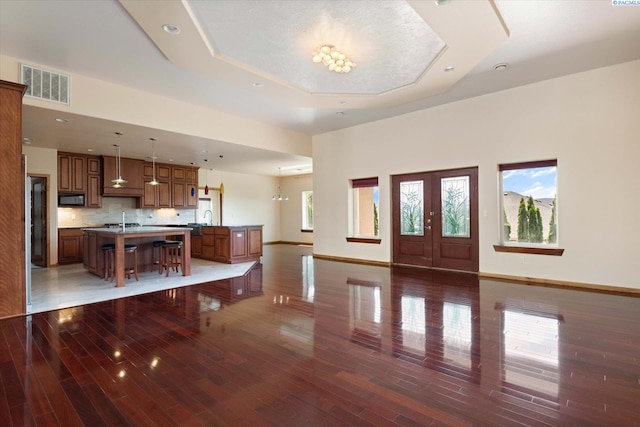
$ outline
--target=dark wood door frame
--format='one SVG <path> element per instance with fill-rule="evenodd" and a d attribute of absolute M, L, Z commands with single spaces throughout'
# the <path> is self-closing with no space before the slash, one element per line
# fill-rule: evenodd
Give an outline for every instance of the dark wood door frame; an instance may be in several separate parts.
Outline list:
<path fill-rule="evenodd" d="M 392 263 L 396 264 L 474 272 L 479 271 L 478 202 L 478 171 L 477 167 L 466 168 L 405 174 L 392 176 L 392 216 L 393 244 Z M 468 177 L 469 203 L 469 237 L 453 237 L 443 236 L 442 229 L 442 208 L 441 187 L 443 178 Z M 423 209 L 422 214 L 415 222 L 415 234 L 401 234 L 401 227 L 400 182 L 417 181 L 422 184 Z"/>

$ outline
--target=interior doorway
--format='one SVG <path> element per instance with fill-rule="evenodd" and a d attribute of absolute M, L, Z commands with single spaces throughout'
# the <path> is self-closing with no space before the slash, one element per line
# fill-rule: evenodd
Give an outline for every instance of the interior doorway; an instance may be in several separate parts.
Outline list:
<path fill-rule="evenodd" d="M 32 267 L 41 267 L 46 268 L 48 265 L 48 211 L 48 177 L 44 176 L 29 175 L 30 179 L 31 192 L 31 210 L 30 214 L 31 222 L 31 263 Z"/>
<path fill-rule="evenodd" d="M 478 186 L 477 167 L 469 168 L 398 175 L 392 177 L 393 252 L 393 264 L 399 264 L 474 272 L 479 270 L 478 216 Z"/>

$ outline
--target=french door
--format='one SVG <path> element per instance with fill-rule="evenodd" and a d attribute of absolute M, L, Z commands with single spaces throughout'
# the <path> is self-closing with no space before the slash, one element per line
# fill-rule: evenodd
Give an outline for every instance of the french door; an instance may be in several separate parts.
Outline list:
<path fill-rule="evenodd" d="M 393 229 L 393 263 L 474 272 L 478 272 L 478 187 L 477 168 L 471 168 L 397 175 L 392 177 Z"/>

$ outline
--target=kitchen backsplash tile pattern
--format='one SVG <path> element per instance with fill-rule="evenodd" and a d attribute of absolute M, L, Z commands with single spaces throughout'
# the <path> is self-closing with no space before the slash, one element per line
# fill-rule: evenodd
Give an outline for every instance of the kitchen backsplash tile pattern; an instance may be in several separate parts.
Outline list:
<path fill-rule="evenodd" d="M 85 227 L 89 227 L 100 226 L 106 223 L 122 223 L 122 212 L 125 211 L 125 222 L 130 223 L 138 223 L 142 225 L 154 225 L 185 224 L 195 222 L 196 210 L 167 208 L 159 209 L 136 209 L 136 202 L 134 198 L 116 197 L 104 197 L 102 200 L 102 208 L 97 209 L 79 208 L 58 208 L 58 228 Z"/>

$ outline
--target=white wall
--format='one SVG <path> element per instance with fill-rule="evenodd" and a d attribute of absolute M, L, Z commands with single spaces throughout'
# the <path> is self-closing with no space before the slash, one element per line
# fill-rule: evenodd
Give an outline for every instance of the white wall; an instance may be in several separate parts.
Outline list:
<path fill-rule="evenodd" d="M 480 272 L 634 288 L 640 289 L 640 246 L 636 241 L 640 231 L 640 222 L 634 218 L 640 207 L 640 60 L 499 92 L 313 137 L 315 220 L 314 252 L 318 254 L 379 261 L 391 261 L 390 175 L 471 166 L 479 167 Z M 559 245 L 566 250 L 563 256 L 526 255 L 524 264 L 520 264 L 521 255 L 495 252 L 492 245 L 499 242 L 498 164 L 554 158 L 558 159 L 558 207 Z M 349 179 L 380 176 L 380 245 L 347 243 L 347 196 Z"/>
<path fill-rule="evenodd" d="M 281 240 L 288 242 L 305 243 L 309 244 L 313 243 L 313 233 L 309 232 L 301 232 L 302 224 L 302 191 L 313 191 L 313 179 L 312 175 L 302 175 L 298 176 L 283 177 L 281 180 L 281 192 L 289 197 L 289 201 L 273 201 L 274 204 L 280 204 L 280 216 Z M 272 191 L 272 195 L 277 191 L 276 187 Z"/>
<path fill-rule="evenodd" d="M 277 186 L 277 177 L 241 174 L 224 172 L 222 178 L 224 185 L 224 190 L 222 210 L 222 225 L 226 226 L 239 225 L 263 225 L 263 242 L 280 241 L 280 234 L 279 207 L 271 199 L 274 190 Z M 208 186 L 219 187 L 220 175 L 213 172 L 215 182 L 209 181 Z"/>

